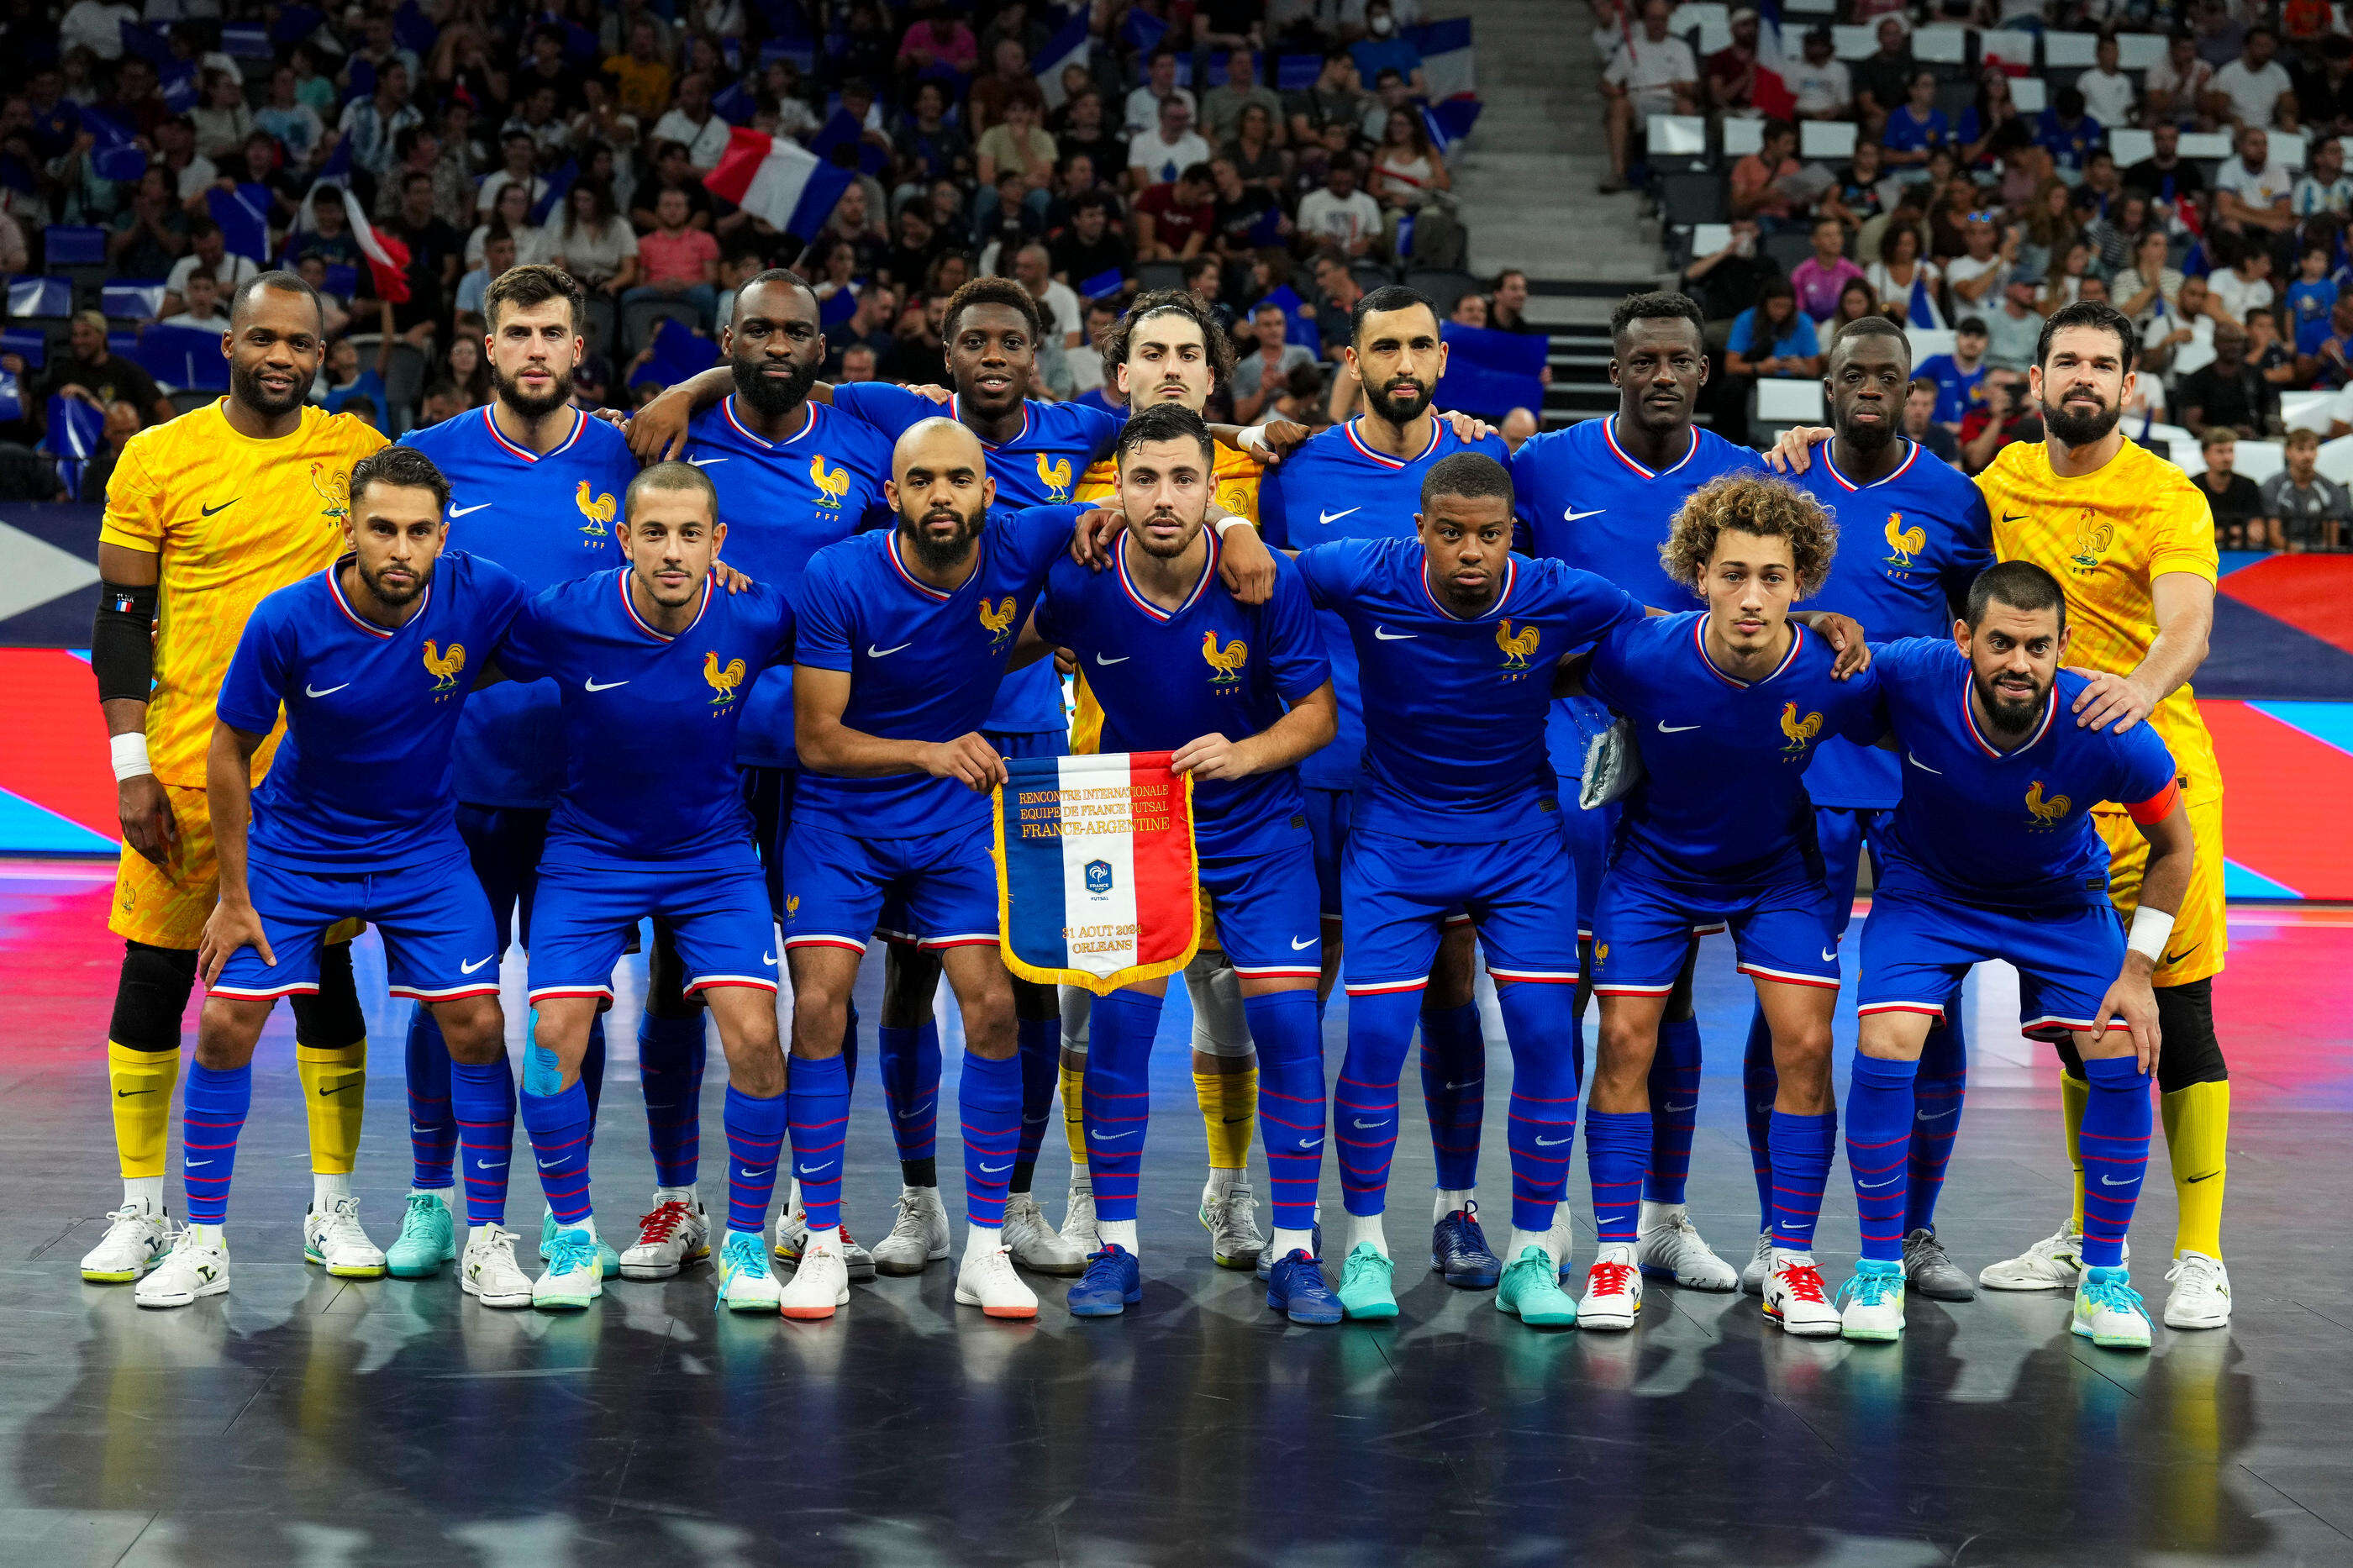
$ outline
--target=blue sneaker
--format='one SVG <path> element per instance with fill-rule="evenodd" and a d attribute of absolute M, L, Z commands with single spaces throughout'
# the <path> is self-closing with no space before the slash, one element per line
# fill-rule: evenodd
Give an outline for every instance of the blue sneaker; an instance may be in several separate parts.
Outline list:
<path fill-rule="evenodd" d="M 1261 1281 L 1271 1281 L 1272 1268 L 1280 1260 L 1270 1245 L 1260 1251 L 1255 1266 L 1256 1277 Z M 1312 1225 L 1312 1254 L 1320 1259 L 1322 1250 L 1321 1222 Z"/>
<path fill-rule="evenodd" d="M 1485 1289 L 1496 1287 L 1502 1272 L 1502 1261 L 1491 1251 L 1476 1217 L 1477 1206 L 1474 1202 L 1441 1219 L 1434 1227 L 1431 1268 L 1443 1274 L 1448 1285 L 1465 1289 Z"/>
<path fill-rule="evenodd" d="M 1266 1301 L 1270 1310 L 1282 1312 L 1293 1322 L 1311 1325 L 1327 1325 L 1340 1322 L 1343 1313 L 1341 1303 L 1324 1275 L 1319 1261 L 1303 1251 L 1295 1248 L 1271 1268 Z"/>
<path fill-rule="evenodd" d="M 1084 1276 L 1069 1290 L 1065 1303 L 1072 1315 L 1080 1317 L 1105 1317 L 1122 1315 L 1125 1305 L 1140 1303 L 1142 1295 L 1140 1266 L 1135 1256 L 1115 1244 L 1108 1244 L 1088 1258 Z"/>
<path fill-rule="evenodd" d="M 1899 1339 L 1904 1330 L 1906 1281 L 1905 1267 L 1901 1260 L 1860 1258 L 1855 1274 L 1839 1289 L 1834 1301 L 1841 1310 L 1841 1336 L 1852 1342 L 1888 1342 Z"/>
<path fill-rule="evenodd" d="M 386 1269 L 393 1278 L 413 1279 L 430 1278 L 457 1256 L 455 1221 L 445 1195 L 438 1192 L 411 1192 L 397 1238 L 385 1253 Z"/>

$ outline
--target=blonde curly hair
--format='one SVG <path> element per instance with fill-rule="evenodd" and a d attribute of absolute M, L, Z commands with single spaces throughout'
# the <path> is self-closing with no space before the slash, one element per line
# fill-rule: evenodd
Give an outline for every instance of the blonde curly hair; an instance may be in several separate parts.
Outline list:
<path fill-rule="evenodd" d="M 1659 548 L 1662 565 L 1671 578 L 1700 592 L 1720 533 L 1728 530 L 1788 541 L 1798 580 L 1797 599 L 1809 598 L 1820 590 L 1829 573 L 1837 547 L 1838 527 L 1820 501 L 1781 479 L 1765 474 L 1739 473 L 1723 476 L 1693 492 L 1674 517 L 1668 540 Z"/>

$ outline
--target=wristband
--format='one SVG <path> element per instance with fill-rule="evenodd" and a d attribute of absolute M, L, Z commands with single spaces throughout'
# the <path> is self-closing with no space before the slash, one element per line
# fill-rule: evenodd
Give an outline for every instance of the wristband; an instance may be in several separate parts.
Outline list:
<path fill-rule="evenodd" d="M 1254 532 L 1256 526 L 1249 517 L 1232 514 L 1216 521 L 1213 526 L 1221 541 L 1229 531 L 1238 527 L 1250 528 Z"/>
<path fill-rule="evenodd" d="M 1247 456 L 1252 447 L 1267 447 L 1267 425 L 1263 423 L 1242 429 L 1236 437 L 1236 448 Z"/>
<path fill-rule="evenodd" d="M 113 773 L 119 783 L 133 777 L 152 774 L 146 737 L 142 731 L 111 736 L 110 741 L 111 758 Z"/>
<path fill-rule="evenodd" d="M 2155 964 L 2162 964 L 2165 949 L 2176 922 L 2175 915 L 2144 906 L 2136 910 L 2130 927 L 2127 948 L 2147 957 Z"/>

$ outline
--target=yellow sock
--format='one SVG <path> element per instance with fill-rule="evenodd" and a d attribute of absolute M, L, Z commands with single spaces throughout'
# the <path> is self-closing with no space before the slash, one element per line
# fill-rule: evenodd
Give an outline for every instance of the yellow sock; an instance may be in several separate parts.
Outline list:
<path fill-rule="evenodd" d="M 179 1050 L 150 1051 L 134 1049 L 109 1040 L 108 1056 L 113 1123 L 122 1179 L 160 1179 L 165 1175 L 169 1123 L 179 1060 Z"/>
<path fill-rule="evenodd" d="M 312 1171 L 320 1174 L 348 1174 L 353 1171 L 363 1123 L 367 1043 L 364 1037 L 351 1046 L 331 1048 L 297 1044 L 296 1064 L 309 1122 Z"/>
<path fill-rule="evenodd" d="M 2080 1145 L 2081 1129 L 2089 1097 L 2088 1079 L 2067 1074 L 2063 1068 L 2062 1084 L 2063 1114 L 2067 1152 L 2073 1169 L 2072 1225 L 2078 1235 L 2084 1227 L 2084 1167 Z"/>
<path fill-rule="evenodd" d="M 1083 1122 L 1084 1067 L 1072 1067 L 1066 1062 L 1060 1068 L 1060 1080 L 1065 1134 L 1074 1171 L 1083 1170 L 1088 1161 Z"/>
<path fill-rule="evenodd" d="M 2220 1226 L 2227 1173 L 2227 1139 L 2230 1122 L 2230 1083 L 2221 1081 L 2196 1083 L 2160 1097 L 2160 1108 L 2178 1202 L 2176 1252 L 2191 1249 L 2221 1260 Z"/>
<path fill-rule="evenodd" d="M 1193 1075 L 1198 1105 L 1205 1123 L 1210 1167 L 1222 1170 L 1245 1169 L 1252 1138 L 1259 1074 L 1255 1061 L 1241 1073 L 1206 1073 L 1196 1069 Z"/>

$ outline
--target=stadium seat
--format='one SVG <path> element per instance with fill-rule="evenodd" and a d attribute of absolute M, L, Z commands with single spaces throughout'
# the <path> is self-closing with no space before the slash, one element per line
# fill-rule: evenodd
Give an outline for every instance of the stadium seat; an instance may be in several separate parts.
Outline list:
<path fill-rule="evenodd" d="M 2097 38 L 2091 33 L 2069 33 L 2053 31 L 2043 34 L 2042 60 L 2046 67 L 2090 68 L 2095 64 Z"/>
<path fill-rule="evenodd" d="M 28 369 L 38 370 L 46 366 L 50 339 L 48 331 L 21 323 L 13 323 L 0 332 L 0 353 L 15 353 L 24 360 Z"/>
<path fill-rule="evenodd" d="M 46 228 L 46 259 L 50 268 L 94 267 L 103 268 L 106 264 L 106 233 L 100 226 L 52 225 Z"/>
<path fill-rule="evenodd" d="M 1799 157 L 1810 160 L 1833 160 L 1843 162 L 1852 158 L 1858 132 L 1858 126 L 1852 121 L 1806 121 L 1800 127 Z"/>
<path fill-rule="evenodd" d="M 1761 445 L 1790 426 L 1824 424 L 1825 415 L 1821 383 L 1819 379 L 1760 378 L 1752 391 L 1750 412 L 1751 437 Z"/>
<path fill-rule="evenodd" d="M 1996 59 L 2012 69 L 2013 78 L 2022 71 L 2031 74 L 2037 60 L 2037 36 L 2032 32 L 2005 30 L 1981 33 L 1977 36 L 1978 65 Z M 2093 41 L 2089 35 L 2052 35 L 2056 37 L 2081 37 L 2088 47 Z M 2080 63 L 2087 65 L 2092 61 L 2087 58 Z"/>
<path fill-rule="evenodd" d="M 1405 285 L 1430 297 L 1441 318 L 1448 316 L 1465 295 L 1482 290 L 1481 281 L 1466 272 L 1449 270 L 1413 270 L 1406 273 Z"/>
<path fill-rule="evenodd" d="M 1783 273 L 1788 274 L 1814 253 L 1809 227 L 1787 227 L 1762 237 L 1762 247 L 1765 253 L 1779 265 Z"/>
<path fill-rule="evenodd" d="M 2148 131 L 2128 128 L 2116 128 L 2108 132 L 2109 148 L 2119 169 L 2128 168 L 2154 155 L 2154 137 Z"/>
<path fill-rule="evenodd" d="M 1722 123 L 1721 141 L 1723 156 L 1727 162 L 1760 151 L 1763 143 L 1764 122 L 1759 119 L 1728 119 Z"/>
<path fill-rule="evenodd" d="M 2010 86 L 2011 97 L 2021 113 L 2039 115 L 2047 106 L 2049 98 L 2048 82 L 2039 75 L 2012 79 Z"/>
<path fill-rule="evenodd" d="M 1367 292 L 1398 281 L 1394 269 L 1384 264 L 1368 258 L 1359 258 L 1351 264 L 1350 272 L 1358 288 Z"/>
<path fill-rule="evenodd" d="M 2120 68 L 2127 71 L 2137 73 L 2147 71 L 2165 60 L 2168 49 L 2168 37 L 2162 31 L 2127 32 L 2117 35 Z"/>
<path fill-rule="evenodd" d="M 1723 223 L 1729 216 L 1724 177 L 1712 170 L 1691 173 L 1662 174 L 1658 181 L 1662 222 L 1670 226 Z"/>
<path fill-rule="evenodd" d="M 1183 288 L 1183 265 L 1177 262 L 1155 261 L 1138 263 L 1134 269 L 1139 289 L 1144 290 L 1175 289 Z"/>
<path fill-rule="evenodd" d="M 1970 28 L 1948 25 L 1933 25 L 1915 29 L 1912 38 L 1914 58 L 1923 63 L 1967 68 L 1971 63 L 1973 33 Z"/>

